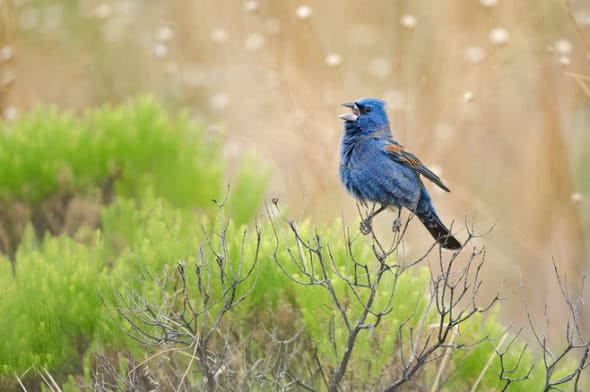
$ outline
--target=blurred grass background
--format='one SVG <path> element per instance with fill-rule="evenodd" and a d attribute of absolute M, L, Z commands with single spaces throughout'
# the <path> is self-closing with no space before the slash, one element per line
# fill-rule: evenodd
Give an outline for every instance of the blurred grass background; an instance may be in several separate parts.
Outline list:
<path fill-rule="evenodd" d="M 524 282 L 529 304 L 539 311 L 544 301 L 557 302 L 559 294 L 552 273 L 552 257 L 573 283 L 588 269 L 590 237 L 590 63 L 590 1 L 562 0 L 398 1 L 239 1 L 213 2 L 203 0 L 154 2 L 136 0 L 96 1 L 0 0 L 0 110 L 8 122 L 41 103 L 77 111 L 105 103 L 117 104 L 140 93 L 152 93 L 171 109 L 188 108 L 192 117 L 213 125 L 207 132 L 224 135 L 226 156 L 238 171 L 241 156 L 249 150 L 273 167 L 268 196 L 278 196 L 294 214 L 311 216 L 315 221 L 330 221 L 342 215 L 349 224 L 355 224 L 356 212 L 353 200 L 342 190 L 337 177 L 340 103 L 366 95 L 387 99 L 395 137 L 440 173 L 453 192 L 449 195 L 432 192 L 443 220 L 455 219 L 460 227 L 465 217 L 475 215 L 476 226 L 483 231 L 495 223 L 495 230 L 485 240 L 490 250 L 487 271 L 492 292 L 504 280 L 509 294 Z M 406 252 L 416 255 L 431 240 L 420 226 L 413 225 Z M 517 321 L 522 315 L 522 301 L 513 301 L 505 318 Z M 384 231 L 390 227 L 390 217 L 378 221 Z"/>

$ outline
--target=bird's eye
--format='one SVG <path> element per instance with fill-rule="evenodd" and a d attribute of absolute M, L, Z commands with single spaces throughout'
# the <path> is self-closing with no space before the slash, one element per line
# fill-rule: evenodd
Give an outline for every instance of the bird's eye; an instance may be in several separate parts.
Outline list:
<path fill-rule="evenodd" d="M 371 107 L 366 107 L 365 109 L 365 113 L 370 113 L 371 111 Z"/>

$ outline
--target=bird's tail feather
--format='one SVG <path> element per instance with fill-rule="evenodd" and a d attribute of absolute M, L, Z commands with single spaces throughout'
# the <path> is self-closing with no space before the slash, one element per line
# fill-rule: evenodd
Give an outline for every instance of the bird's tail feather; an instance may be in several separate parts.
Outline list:
<path fill-rule="evenodd" d="M 420 197 L 415 213 L 419 219 L 438 243 L 444 248 L 452 250 L 456 250 L 461 248 L 461 243 L 454 237 L 446 226 L 442 222 L 438 216 L 433 206 L 432 206 L 430 197 L 425 187 L 422 185 Z"/>
<path fill-rule="evenodd" d="M 417 214 L 417 216 L 436 241 L 444 248 L 452 250 L 460 249 L 462 245 L 451 233 L 448 228 L 444 225 L 432 208 Z"/>

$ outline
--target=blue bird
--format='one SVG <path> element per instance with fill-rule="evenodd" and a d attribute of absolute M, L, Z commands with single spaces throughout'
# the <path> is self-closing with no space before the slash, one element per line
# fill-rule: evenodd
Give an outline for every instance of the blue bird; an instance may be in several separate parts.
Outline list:
<path fill-rule="evenodd" d="M 374 216 L 388 208 L 394 207 L 398 209 L 398 216 L 393 225 L 395 231 L 399 230 L 401 223 L 401 208 L 405 207 L 417 216 L 437 242 L 445 249 L 460 249 L 461 245 L 439 218 L 432 204 L 431 198 L 421 179 L 421 175 L 446 191 L 450 192 L 438 176 L 426 167 L 419 159 L 393 138 L 385 108 L 385 102 L 375 98 L 363 98 L 354 102 L 344 103 L 343 106 L 350 108 L 353 112 L 339 116 L 344 122 L 344 132 L 341 143 L 339 171 L 341 182 L 350 194 L 363 203 L 371 202 L 380 204 L 380 208 L 372 212 L 361 224 L 361 232 L 366 235 L 371 229 L 371 223 Z"/>

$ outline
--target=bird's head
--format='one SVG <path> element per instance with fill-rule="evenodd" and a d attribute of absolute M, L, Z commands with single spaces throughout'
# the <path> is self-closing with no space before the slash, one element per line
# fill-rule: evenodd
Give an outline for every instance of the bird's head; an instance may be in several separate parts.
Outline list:
<path fill-rule="evenodd" d="M 358 128 L 363 133 L 371 133 L 382 130 L 387 132 L 389 129 L 389 123 L 385 108 L 385 102 L 382 100 L 374 98 L 362 98 L 352 102 L 343 103 L 342 105 L 351 109 L 352 113 L 343 114 L 339 117 L 346 122 L 345 123 L 347 130 L 351 126 Z"/>

